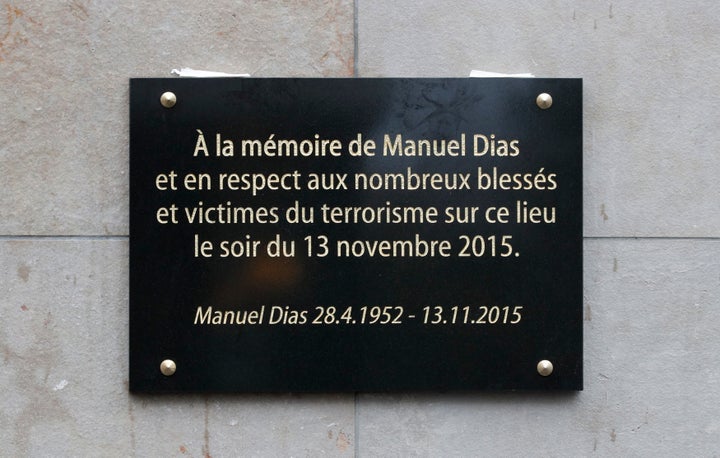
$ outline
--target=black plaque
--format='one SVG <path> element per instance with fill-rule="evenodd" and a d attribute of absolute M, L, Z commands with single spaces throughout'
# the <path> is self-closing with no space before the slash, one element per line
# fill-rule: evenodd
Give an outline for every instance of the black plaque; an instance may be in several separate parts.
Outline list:
<path fill-rule="evenodd" d="M 303 392 L 444 390 L 581 390 L 582 382 L 582 82 L 578 79 L 131 79 L 130 84 L 130 390 L 141 392 Z M 176 363 L 174 374 L 164 376 L 159 367 L 165 359 Z M 175 94 L 176 103 L 160 102 L 166 91 Z M 538 369 L 539 361 L 552 362 L 552 373 Z M 543 92 L 552 96 L 551 106 L 536 99 Z"/>

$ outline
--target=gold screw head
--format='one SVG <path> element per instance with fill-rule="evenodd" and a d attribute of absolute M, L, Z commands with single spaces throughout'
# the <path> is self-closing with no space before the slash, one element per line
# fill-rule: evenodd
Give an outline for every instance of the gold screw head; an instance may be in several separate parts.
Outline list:
<path fill-rule="evenodd" d="M 177 100 L 176 95 L 172 92 L 165 92 L 161 95 L 160 100 L 161 104 L 166 108 L 171 108 L 176 104 Z"/>
<path fill-rule="evenodd" d="M 163 375 L 168 376 L 172 376 L 176 371 L 176 365 L 174 361 L 169 359 L 165 359 L 160 365 L 160 370 Z"/>
<path fill-rule="evenodd" d="M 546 377 L 552 374 L 553 370 L 553 365 L 550 361 L 546 360 L 543 360 L 537 363 L 537 370 L 540 375 L 544 377 Z"/>
<path fill-rule="evenodd" d="M 537 96 L 536 101 L 537 106 L 542 109 L 547 109 L 551 107 L 553 102 L 552 97 L 550 94 L 546 93 L 542 93 Z"/>

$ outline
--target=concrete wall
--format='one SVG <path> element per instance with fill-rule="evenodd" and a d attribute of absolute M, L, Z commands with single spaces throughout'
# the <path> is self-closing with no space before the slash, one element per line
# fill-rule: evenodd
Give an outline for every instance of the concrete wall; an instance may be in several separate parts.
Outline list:
<path fill-rule="evenodd" d="M 720 456 L 720 105 L 720 6 L 714 1 L 526 1 L 388 2 L 379 0 L 258 2 L 131 1 L 83 0 L 43 2 L 14 0 L 0 3 L 0 388 L 0 456 L 488 456 Z M 466 76 L 471 68 L 507 72 L 529 71 L 541 77 L 584 77 L 585 169 L 585 391 L 575 394 L 497 394 L 130 396 L 127 389 L 128 263 L 128 77 L 168 75 L 169 69 L 182 66 L 250 73 L 256 76 Z"/>

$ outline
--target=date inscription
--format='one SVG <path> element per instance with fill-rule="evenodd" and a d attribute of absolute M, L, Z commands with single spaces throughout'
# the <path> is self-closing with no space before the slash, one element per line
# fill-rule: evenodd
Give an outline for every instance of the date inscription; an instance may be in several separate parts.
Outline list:
<path fill-rule="evenodd" d="M 211 307 L 197 307 L 194 316 L 193 325 L 308 325 L 313 326 L 332 325 L 385 325 L 390 326 L 411 323 L 422 325 L 518 325 L 523 319 L 523 306 L 497 306 L 423 306 L 420 313 L 410 313 L 402 306 L 382 305 L 384 306 L 319 306 L 303 309 L 286 306 L 262 306 L 255 309 L 222 310 Z"/>

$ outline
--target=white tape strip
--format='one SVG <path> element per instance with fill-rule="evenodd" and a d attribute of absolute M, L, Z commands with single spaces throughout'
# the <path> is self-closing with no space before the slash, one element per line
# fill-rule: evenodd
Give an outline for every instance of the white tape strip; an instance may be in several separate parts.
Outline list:
<path fill-rule="evenodd" d="M 182 77 L 196 77 L 200 78 L 205 77 L 250 77 L 250 74 L 245 73 L 243 74 L 232 74 L 221 72 L 210 71 L 202 70 L 197 70 L 189 68 L 182 68 L 180 69 L 172 69 L 170 73 Z"/>
<path fill-rule="evenodd" d="M 478 70 L 471 70 L 469 77 L 490 78 L 504 77 L 527 78 L 531 78 L 535 76 L 530 73 L 507 74 L 503 73 L 490 72 Z"/>

